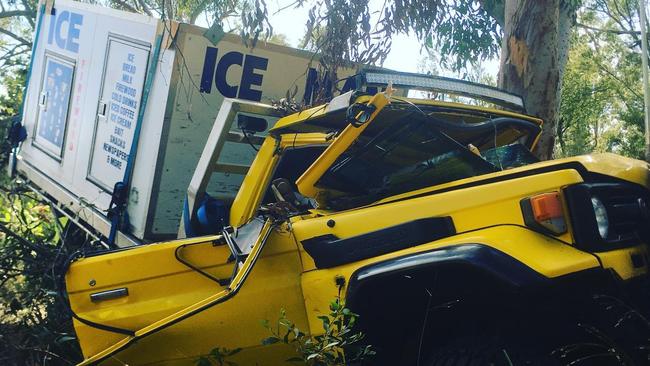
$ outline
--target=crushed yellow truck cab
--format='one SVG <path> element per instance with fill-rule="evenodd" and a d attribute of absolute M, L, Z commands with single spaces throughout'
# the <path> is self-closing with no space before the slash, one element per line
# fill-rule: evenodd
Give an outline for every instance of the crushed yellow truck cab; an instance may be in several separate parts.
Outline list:
<path fill-rule="evenodd" d="M 466 346 L 457 342 L 473 338 L 478 324 L 481 336 L 500 340 L 500 347 L 513 354 L 532 349 L 540 334 L 524 333 L 517 324 L 532 322 L 566 326 L 565 317 L 591 314 L 591 300 L 614 298 L 648 273 L 650 170 L 648 164 L 607 153 L 541 162 L 530 153 L 541 133 L 541 121 L 518 110 L 516 97 L 498 93 L 486 99 L 508 109 L 398 97 L 388 92 L 371 95 L 357 92 L 340 95 L 330 103 L 280 118 L 261 143 L 234 200 L 224 202 L 229 214 L 218 218 L 223 227 L 216 234 L 80 255 L 71 262 L 64 280 L 76 330 L 87 364 L 171 365 L 192 364 L 215 347 L 243 350 L 228 359 L 240 365 L 278 365 L 295 355 L 293 347 L 281 342 L 263 347 L 260 341 L 270 334 L 259 322 L 276 319 L 282 308 L 299 329 L 316 336 L 323 332 L 321 317 L 339 294 L 359 317 L 358 328 L 379 354 L 370 364 L 432 365 Z M 540 361 L 537 349 L 520 357 Z M 577 335 L 577 331 L 557 331 L 567 337 Z M 403 88 L 397 76 L 390 83 Z M 538 342 L 539 352 L 550 343 Z"/>

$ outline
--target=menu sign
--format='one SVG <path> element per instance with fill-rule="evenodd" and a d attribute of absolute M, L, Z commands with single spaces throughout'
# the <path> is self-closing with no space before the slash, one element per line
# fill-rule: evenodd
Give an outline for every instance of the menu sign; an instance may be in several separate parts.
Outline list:
<path fill-rule="evenodd" d="M 136 125 L 149 56 L 149 48 L 119 39 L 110 39 L 105 68 L 103 87 L 97 114 L 97 121 L 93 152 L 89 173 L 91 179 L 107 190 L 111 190 L 116 182 L 123 180 Z"/>

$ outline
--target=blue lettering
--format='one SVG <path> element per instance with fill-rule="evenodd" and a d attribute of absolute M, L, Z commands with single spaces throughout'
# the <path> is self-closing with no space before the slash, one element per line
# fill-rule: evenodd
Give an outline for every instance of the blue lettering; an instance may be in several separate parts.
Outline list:
<path fill-rule="evenodd" d="M 115 92 L 112 92 L 111 95 L 111 99 L 116 102 L 119 103 L 123 102 L 122 101 L 122 96 L 119 94 Z"/>
<path fill-rule="evenodd" d="M 211 93 L 212 84 L 214 77 L 218 49 L 211 47 L 207 47 L 204 59 L 204 63 L 203 68 L 200 85 L 200 93 Z"/>
<path fill-rule="evenodd" d="M 56 27 L 55 40 L 58 47 L 64 49 L 66 48 L 66 39 L 62 37 L 62 29 L 63 23 L 69 21 L 70 13 L 67 11 L 62 11 L 56 18 Z"/>
<path fill-rule="evenodd" d="M 71 13 L 70 18 L 70 23 L 68 29 L 68 34 L 67 45 L 66 47 L 69 51 L 77 53 L 79 49 L 79 45 L 78 41 L 80 36 L 80 27 L 83 22 L 83 15 L 76 13 Z"/>
<path fill-rule="evenodd" d="M 136 70 L 136 66 L 128 63 L 123 63 L 122 69 L 123 71 L 131 74 L 135 74 Z"/>
<path fill-rule="evenodd" d="M 123 149 L 127 148 L 126 147 L 126 143 L 125 140 L 122 139 L 113 135 L 110 135 L 110 142 L 115 145 Z"/>
<path fill-rule="evenodd" d="M 51 18 L 50 25 L 48 35 L 48 44 L 52 45 L 54 34 L 55 34 L 56 14 L 55 8 L 52 8 L 51 14 L 52 16 L 52 20 Z"/>
<path fill-rule="evenodd" d="M 112 115 L 112 117 L 114 116 L 116 117 L 114 121 L 125 128 L 131 129 L 131 121 L 122 117 L 118 115 Z"/>
<path fill-rule="evenodd" d="M 211 93 L 213 82 L 220 93 L 226 97 L 233 98 L 237 97 L 249 100 L 260 101 L 262 97 L 262 91 L 252 88 L 261 86 L 263 81 L 263 74 L 255 72 L 268 69 L 268 59 L 252 55 L 245 55 L 235 51 L 227 53 L 217 61 L 218 52 L 218 48 L 211 47 L 207 47 L 205 55 L 199 90 L 202 93 Z M 232 65 L 237 65 L 242 66 L 242 72 L 239 84 L 230 85 L 226 78 L 229 70 Z"/>
<path fill-rule="evenodd" d="M 242 65 L 244 57 L 242 53 L 233 51 L 226 54 L 221 58 L 217 66 L 215 77 L 215 83 L 220 93 L 226 97 L 231 98 L 237 97 L 238 86 L 232 86 L 228 84 L 226 78 L 228 69 L 233 65 Z"/>
<path fill-rule="evenodd" d="M 122 162 L 112 157 L 107 157 L 108 162 L 112 165 L 121 170 L 122 164 Z"/>
<path fill-rule="evenodd" d="M 54 41 L 58 47 L 76 53 L 79 51 L 79 40 L 81 29 L 83 22 L 83 15 L 76 13 L 67 11 L 63 11 L 58 14 L 52 8 L 52 18 L 50 24 L 48 39 L 48 44 L 52 44 Z"/>
<path fill-rule="evenodd" d="M 137 96 L 136 95 L 136 89 L 125 85 L 118 82 L 115 86 L 115 89 L 120 92 L 130 96 L 133 97 Z"/>
<path fill-rule="evenodd" d="M 251 89 L 251 86 L 262 86 L 263 75 L 254 72 L 257 70 L 266 70 L 268 65 L 268 59 L 259 57 L 252 55 L 247 55 L 244 64 L 239 94 L 239 98 L 256 101 L 260 101 L 263 93 L 259 90 Z"/>

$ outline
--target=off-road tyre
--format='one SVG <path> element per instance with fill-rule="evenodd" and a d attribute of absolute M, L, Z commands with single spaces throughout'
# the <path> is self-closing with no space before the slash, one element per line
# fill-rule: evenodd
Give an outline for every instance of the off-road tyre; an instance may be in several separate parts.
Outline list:
<path fill-rule="evenodd" d="M 501 314 L 501 318 L 483 319 L 475 319 L 476 324 L 459 331 L 467 334 L 455 335 L 442 346 L 431 345 L 432 350 L 425 362 L 419 364 L 425 366 L 522 366 L 639 366 L 650 365 L 650 323 L 638 312 L 621 300 L 612 296 L 597 295 L 578 306 L 579 311 L 570 311 L 563 309 L 545 312 L 535 311 Z"/>

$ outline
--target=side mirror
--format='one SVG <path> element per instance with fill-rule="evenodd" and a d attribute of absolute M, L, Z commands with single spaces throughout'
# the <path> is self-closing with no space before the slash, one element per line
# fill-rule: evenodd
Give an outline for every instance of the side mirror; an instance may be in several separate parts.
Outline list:
<path fill-rule="evenodd" d="M 346 114 L 346 122 L 347 122 L 355 127 L 359 127 L 364 124 L 370 120 L 373 114 L 378 108 L 373 104 L 361 103 L 356 103 L 348 107 Z"/>
<path fill-rule="evenodd" d="M 247 115 L 239 114 L 237 118 L 237 125 L 239 129 L 247 133 L 253 134 L 258 133 L 264 132 L 268 127 L 268 123 L 266 119 L 259 117 L 255 117 Z"/>

